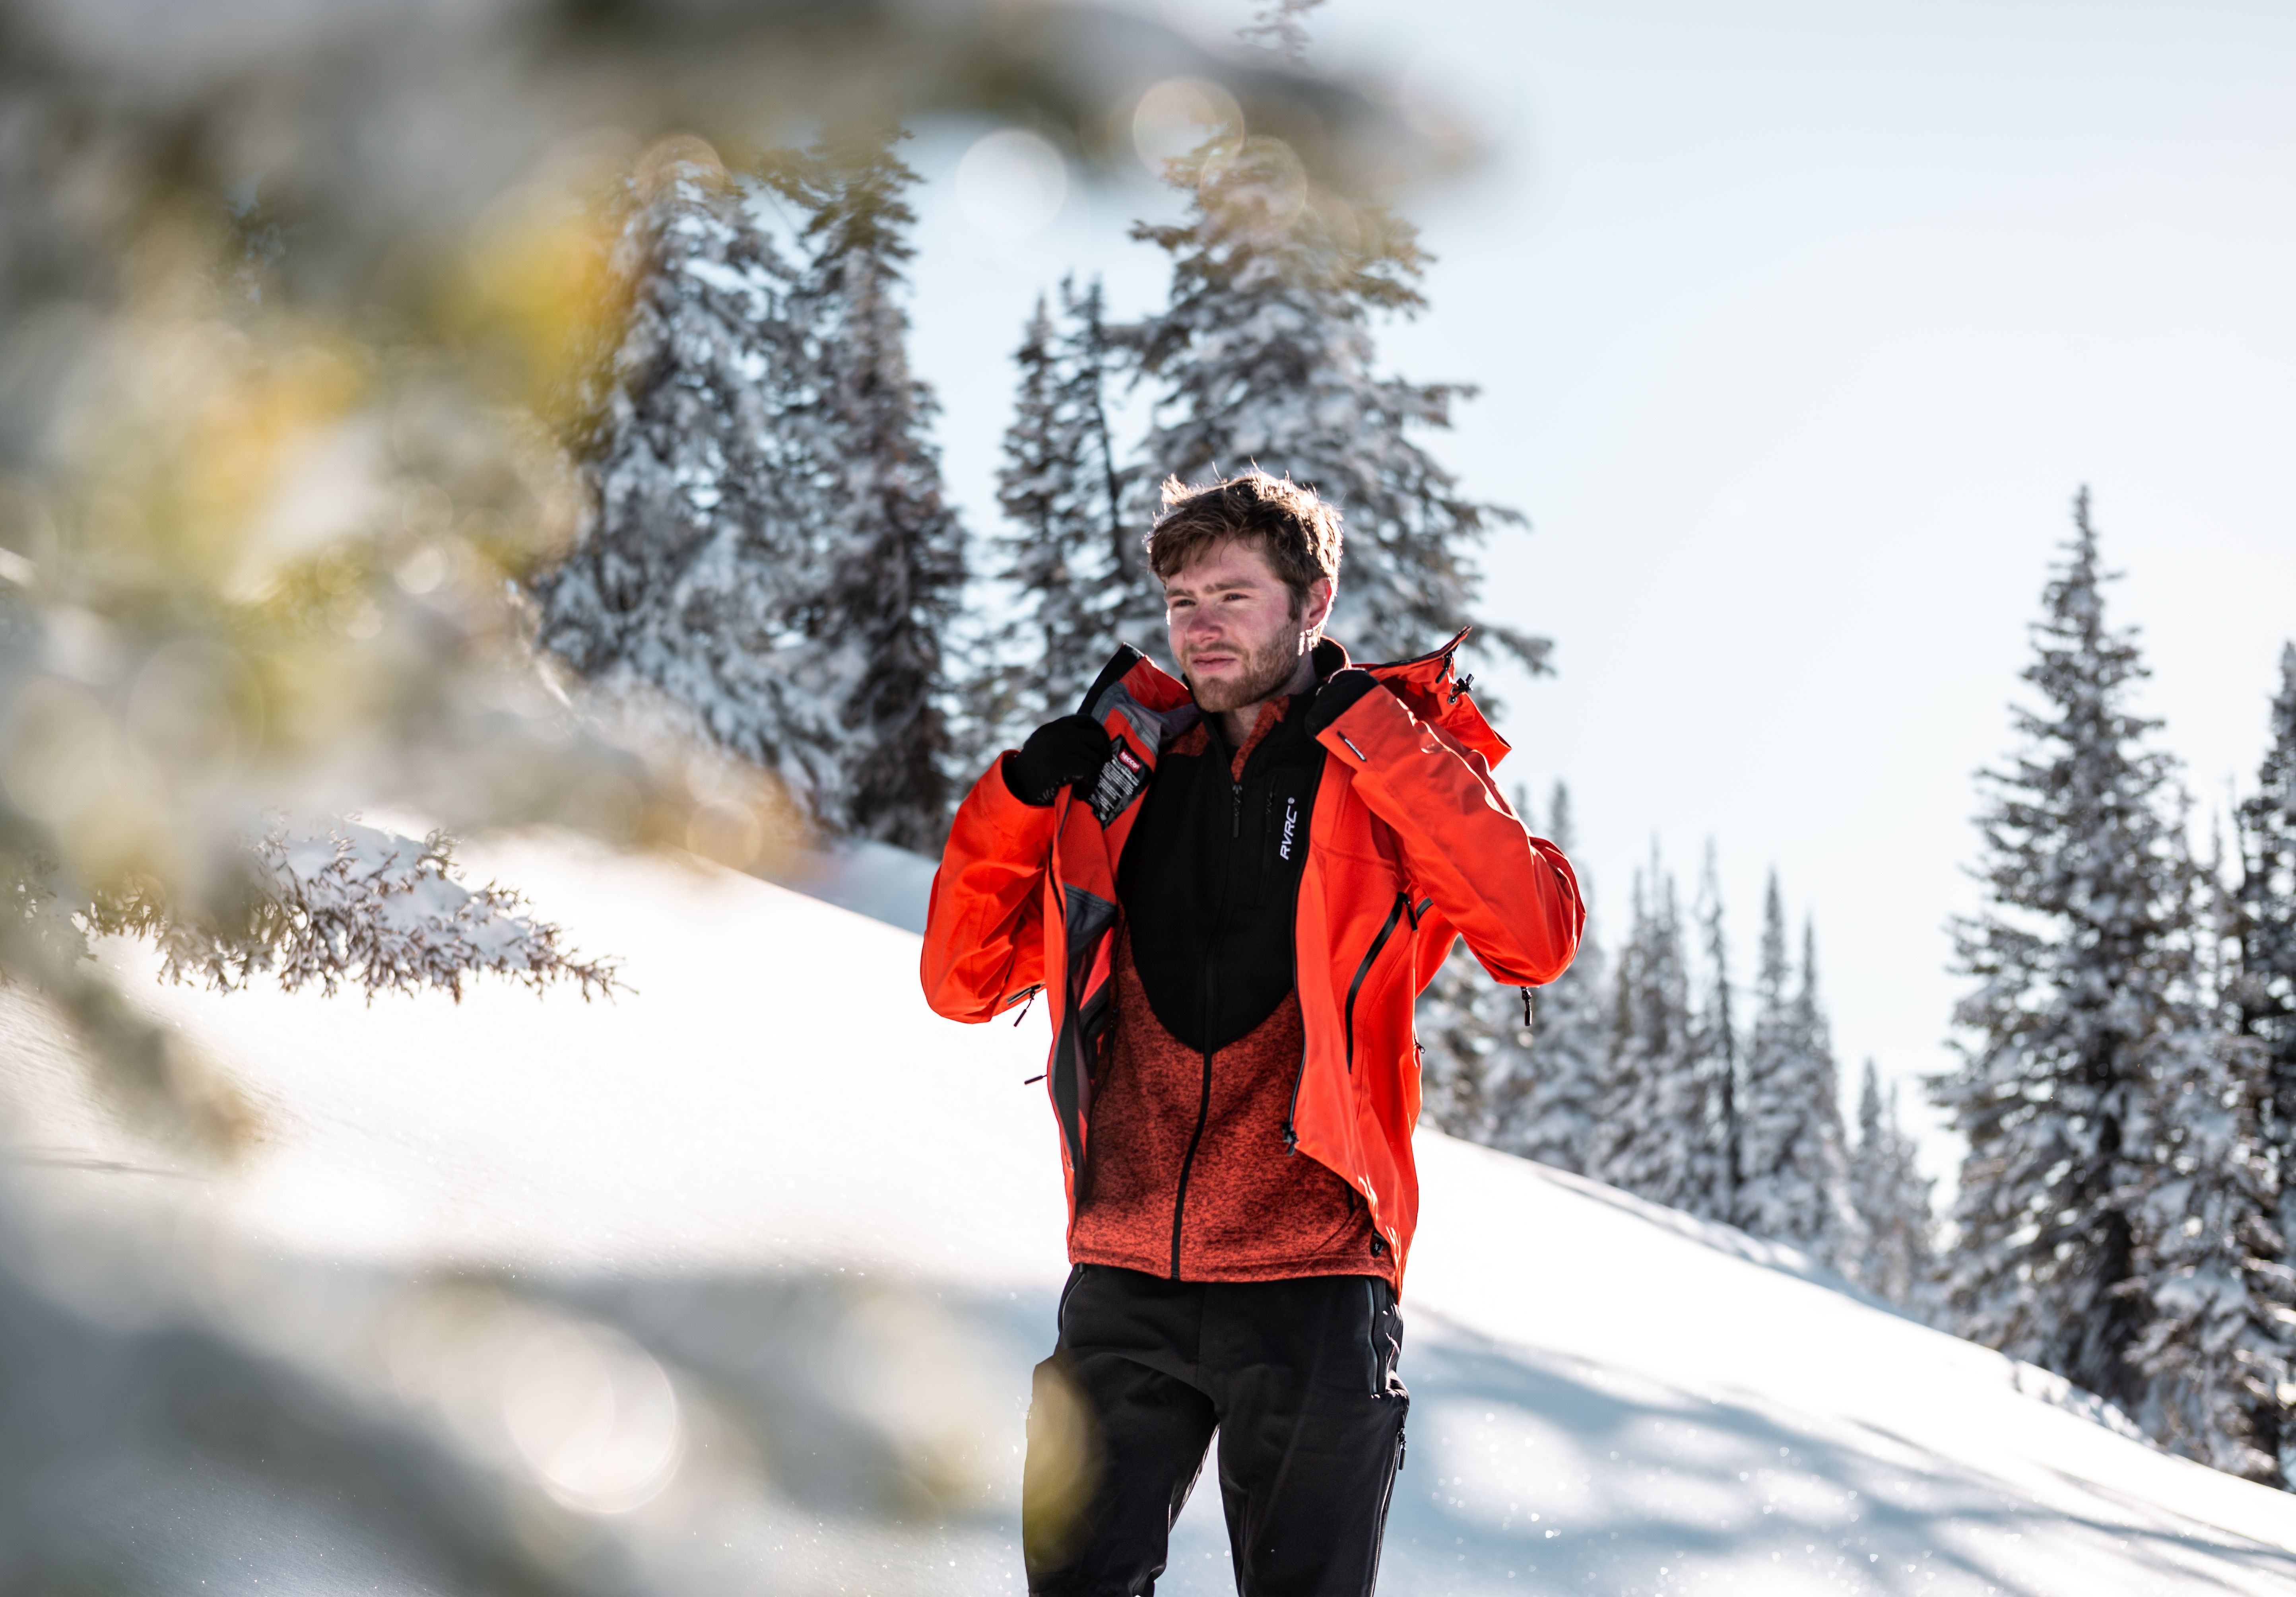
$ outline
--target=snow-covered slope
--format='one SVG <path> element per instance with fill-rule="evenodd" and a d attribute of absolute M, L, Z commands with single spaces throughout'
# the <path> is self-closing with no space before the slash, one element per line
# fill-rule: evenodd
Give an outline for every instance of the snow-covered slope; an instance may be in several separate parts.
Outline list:
<path fill-rule="evenodd" d="M 1043 1020 L 967 1029 L 932 1017 L 917 996 L 915 935 L 778 886 L 720 872 L 531 843 L 470 852 L 477 871 L 518 885 L 586 952 L 619 955 L 635 991 L 607 1005 L 489 986 L 463 1002 L 150 991 L 150 1001 L 219 1059 L 261 1119 L 260 1141 L 234 1167 L 193 1180 L 154 1162 L 81 1105 L 70 1063 L 18 1001 L 2 1013 L 20 1190 L 52 1227 L 148 1239 L 135 1271 L 173 1280 L 225 1325 L 352 1406 L 401 1414 L 465 1458 L 570 1508 L 648 1585 L 681 1591 L 1017 1592 L 1017 1456 L 1029 1365 L 1046 1353 L 1064 1258 L 1054 1130 L 1040 1093 Z M 2162 1455 L 2083 1414 L 2062 1384 L 1865 1303 L 1792 1255 L 1550 1171 L 1423 1132 L 1424 1221 L 1406 1295 L 1411 1444 L 1388 1540 L 1384 1592 L 2296 1593 L 2296 1501 Z M 242 1461 L 190 1495 L 153 1495 L 138 1555 L 180 1577 L 311 1589 L 436 1586 L 419 1560 Z M 40 1535 L 98 1536 L 122 1511 L 120 1460 L 65 1460 Z M 1202 1487 L 1182 1521 L 1165 1593 L 1231 1590 L 1215 1491 Z M 94 1255 L 63 1248 L 54 1289 L 87 1297 Z"/>

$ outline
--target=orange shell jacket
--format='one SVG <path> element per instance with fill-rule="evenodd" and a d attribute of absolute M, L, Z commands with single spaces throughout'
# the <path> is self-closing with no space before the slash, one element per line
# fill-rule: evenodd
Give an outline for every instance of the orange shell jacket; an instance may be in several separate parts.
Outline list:
<path fill-rule="evenodd" d="M 1508 749 L 1453 674 L 1460 634 L 1441 650 L 1413 661 L 1366 668 L 1390 691 L 1367 694 L 1320 734 L 1327 765 L 1315 798 L 1295 915 L 1297 985 L 1306 1038 L 1291 1115 L 1296 1150 L 1321 1162 L 1361 1194 L 1401 1273 L 1415 1228 L 1419 1191 L 1410 1141 L 1421 1104 L 1413 1006 L 1460 936 L 1496 983 L 1529 987 L 1554 980 L 1574 957 L 1586 916 L 1572 869 L 1557 848 L 1528 834 L 1489 774 Z M 1046 1082 L 1058 1123 L 1071 1215 L 1089 1132 L 1093 1089 L 1112 1033 L 1117 865 L 1160 752 L 1199 718 L 1185 685 L 1125 646 L 1086 694 L 1082 709 L 1107 729 L 1114 749 L 1087 803 L 1063 791 L 1049 807 L 1022 803 L 993 764 L 961 804 L 934 883 L 921 961 L 923 992 L 938 1014 L 968 1023 L 986 1022 L 1043 991 L 1054 1037 Z"/>

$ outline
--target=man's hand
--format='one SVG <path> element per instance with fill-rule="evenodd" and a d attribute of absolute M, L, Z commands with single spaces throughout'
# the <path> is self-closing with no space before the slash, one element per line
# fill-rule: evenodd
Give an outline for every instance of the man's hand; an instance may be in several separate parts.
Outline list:
<path fill-rule="evenodd" d="M 1038 807 L 1051 804 L 1062 788 L 1095 778 L 1112 753 L 1111 741 L 1101 723 L 1087 715 L 1074 714 L 1045 724 L 1031 734 L 1020 751 L 1007 757 L 1002 768 L 1007 788 L 1023 803 Z"/>
<path fill-rule="evenodd" d="M 1317 736 L 1350 708 L 1380 686 L 1378 679 L 1359 667 L 1347 667 L 1327 678 L 1308 706 L 1304 724 L 1306 732 L 1311 738 Z"/>

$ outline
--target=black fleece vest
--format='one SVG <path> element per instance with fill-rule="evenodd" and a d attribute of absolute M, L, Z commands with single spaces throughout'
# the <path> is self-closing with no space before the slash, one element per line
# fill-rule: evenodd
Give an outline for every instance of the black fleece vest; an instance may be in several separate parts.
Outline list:
<path fill-rule="evenodd" d="M 1295 909 L 1314 799 L 1326 754 L 1303 729 L 1311 693 L 1292 697 L 1283 718 L 1250 749 L 1240 779 L 1231 777 L 1233 753 L 1216 715 L 1163 752 L 1123 854 L 1117 882 L 1136 967 L 1152 1010 L 1166 1029 L 1189 1047 L 1213 1052 L 1248 1034 L 1295 988 Z"/>

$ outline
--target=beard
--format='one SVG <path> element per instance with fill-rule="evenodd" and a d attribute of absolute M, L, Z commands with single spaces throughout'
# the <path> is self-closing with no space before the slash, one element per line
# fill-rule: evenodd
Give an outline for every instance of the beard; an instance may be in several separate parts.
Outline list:
<path fill-rule="evenodd" d="M 1240 672 L 1234 678 L 1201 683 L 1189 672 L 1186 679 L 1200 712 L 1213 715 L 1266 700 L 1275 696 L 1288 683 L 1299 666 L 1298 632 L 1289 630 L 1263 646 L 1242 655 Z"/>

